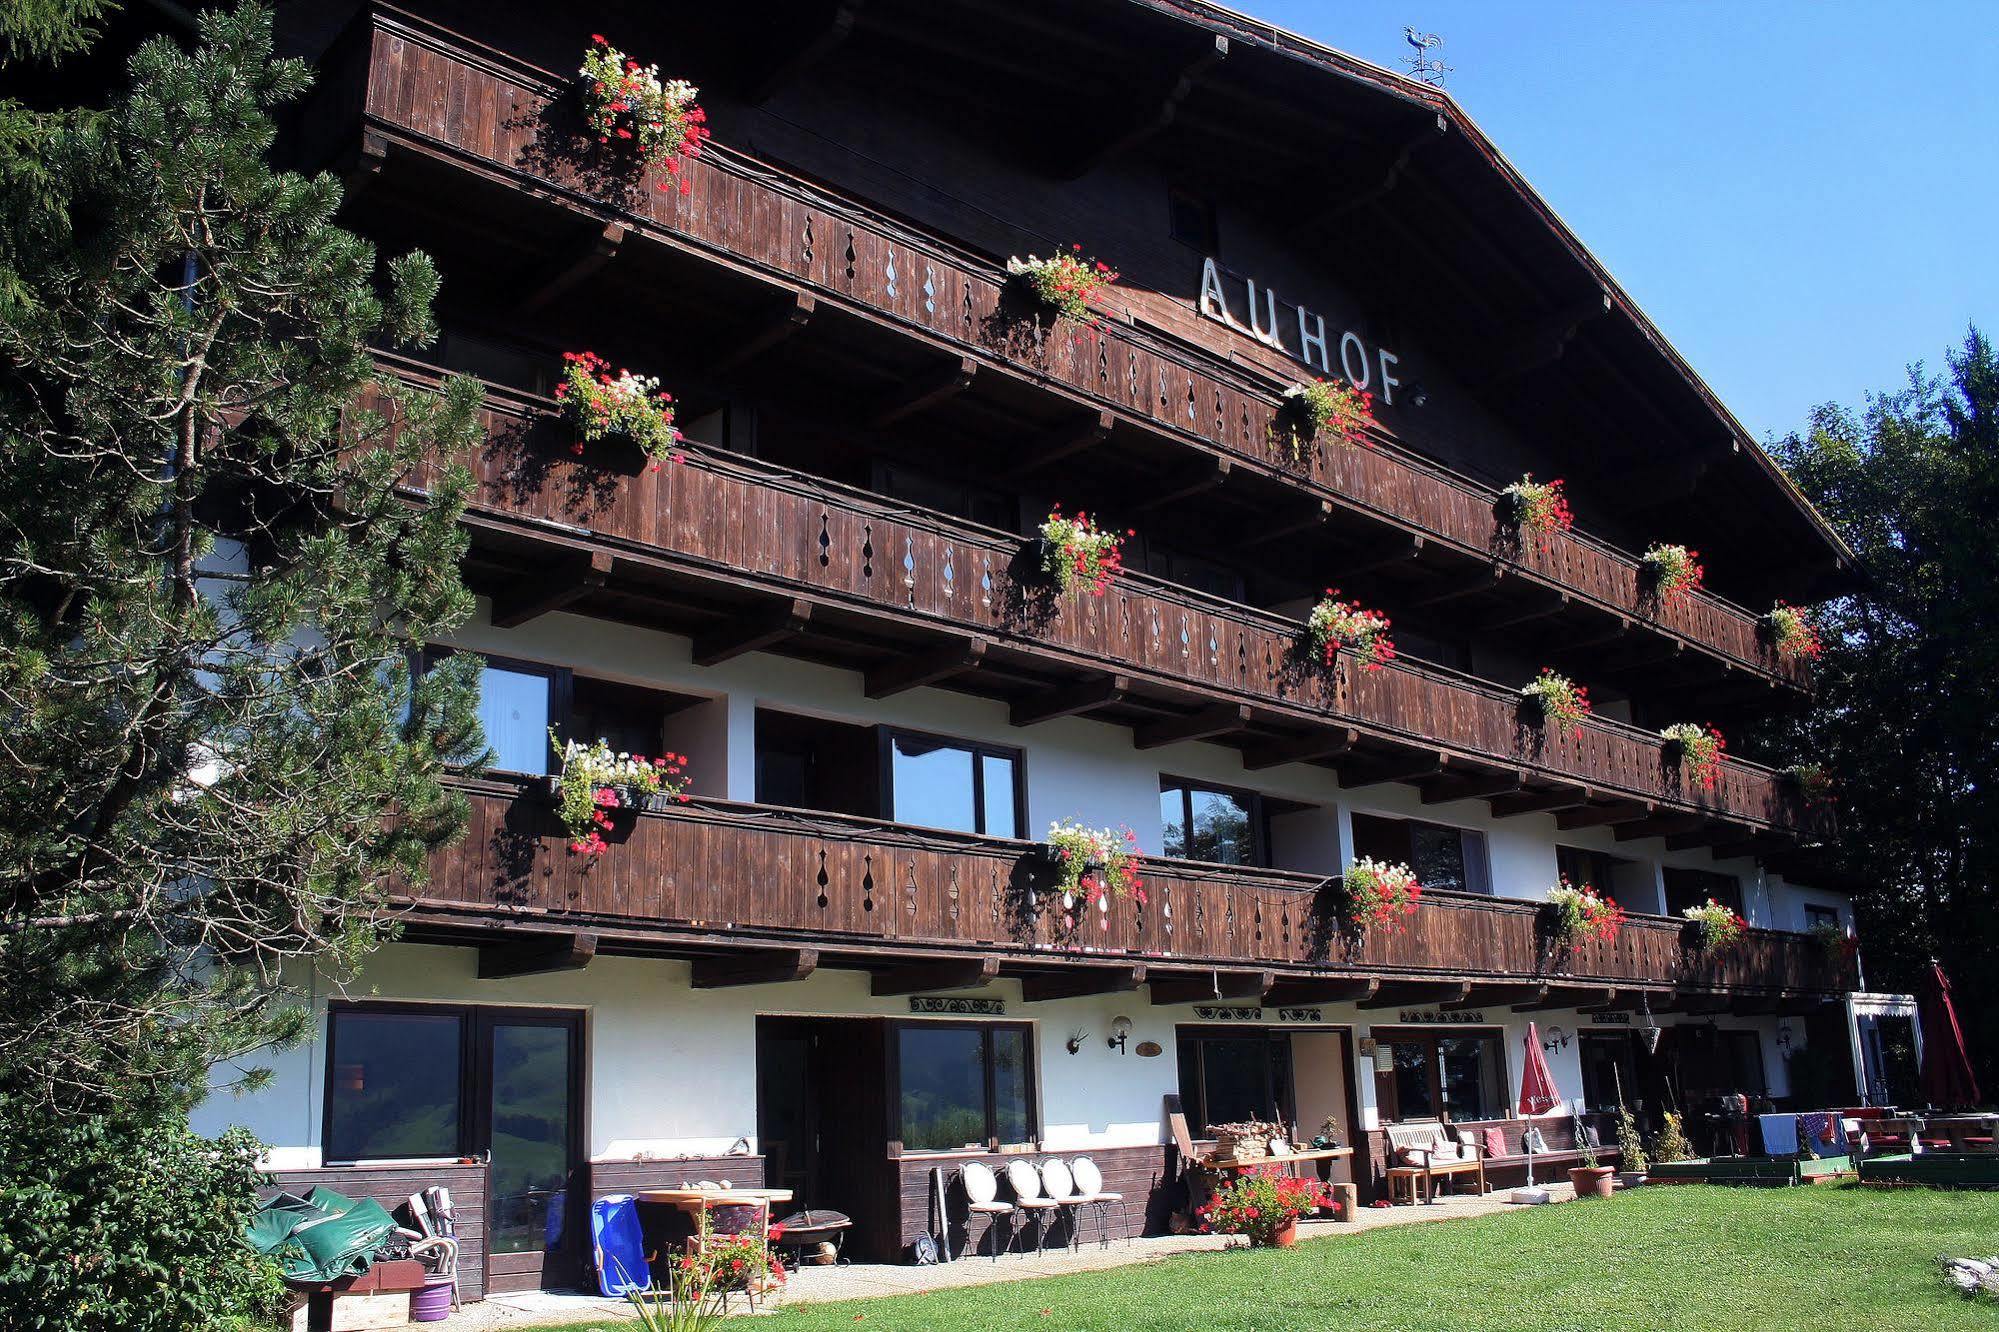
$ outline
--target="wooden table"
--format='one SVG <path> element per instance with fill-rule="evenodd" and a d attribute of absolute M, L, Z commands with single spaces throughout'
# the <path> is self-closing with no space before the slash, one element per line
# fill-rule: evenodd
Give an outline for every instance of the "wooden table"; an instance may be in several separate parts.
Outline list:
<path fill-rule="evenodd" d="M 1933 1116 L 1920 1119 L 1921 1133 L 1944 1136 L 1950 1141 L 1952 1151 L 1963 1153 L 1991 1153 L 1999 1144 L 1995 1139 L 1995 1126 L 1999 1126 L 1999 1116 L 1970 1114 Z M 1980 1139 L 1980 1143 L 1970 1142 L 1973 1137 Z"/>
<path fill-rule="evenodd" d="M 1350 1158 L 1354 1149 L 1350 1147 L 1298 1150 L 1285 1155 L 1272 1155 L 1257 1159 L 1219 1162 L 1197 1160 L 1194 1164 L 1199 1169 L 1217 1174 L 1240 1173 L 1249 1170 L 1294 1163 L 1319 1162 Z"/>
<path fill-rule="evenodd" d="M 710 1207 L 721 1205 L 760 1205 L 765 1208 L 767 1219 L 769 1204 L 792 1201 L 793 1191 L 786 1189 L 713 1188 L 683 1187 L 679 1188 L 643 1190 L 634 1195 L 637 1201 L 672 1206 L 689 1213 L 702 1223 Z"/>

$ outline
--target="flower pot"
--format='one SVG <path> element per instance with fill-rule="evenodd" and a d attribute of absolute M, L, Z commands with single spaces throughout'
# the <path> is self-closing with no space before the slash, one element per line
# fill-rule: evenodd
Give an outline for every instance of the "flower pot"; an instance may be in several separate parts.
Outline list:
<path fill-rule="evenodd" d="M 1577 1198 L 1607 1198 L 1612 1196 L 1614 1168 L 1606 1166 L 1571 1168 L 1568 1173 Z"/>
<path fill-rule="evenodd" d="M 1268 1247 L 1287 1248 L 1295 1246 L 1297 1239 L 1297 1224 L 1295 1219 L 1286 1223 L 1271 1233 L 1268 1242 Z"/>
<path fill-rule="evenodd" d="M 1621 1171 L 1616 1174 L 1616 1181 L 1618 1186 L 1624 1188 L 1632 1188 L 1640 1186 L 1646 1182 L 1647 1176 L 1645 1172 L 1639 1171 Z"/>

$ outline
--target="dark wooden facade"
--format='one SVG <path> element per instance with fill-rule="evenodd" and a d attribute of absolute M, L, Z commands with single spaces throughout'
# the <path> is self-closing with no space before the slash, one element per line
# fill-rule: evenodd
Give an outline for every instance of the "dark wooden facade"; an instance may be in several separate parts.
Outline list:
<path fill-rule="evenodd" d="M 351 1198 L 374 1200 L 394 1214 L 412 1194 L 433 1186 L 450 1189 L 460 1249 L 458 1274 L 460 1299 L 468 1301 L 482 1300 L 487 1292 L 485 1233 L 489 1172 L 485 1164 L 388 1163 L 273 1172 L 273 1192 L 281 1190 L 300 1195 L 320 1185 Z"/>

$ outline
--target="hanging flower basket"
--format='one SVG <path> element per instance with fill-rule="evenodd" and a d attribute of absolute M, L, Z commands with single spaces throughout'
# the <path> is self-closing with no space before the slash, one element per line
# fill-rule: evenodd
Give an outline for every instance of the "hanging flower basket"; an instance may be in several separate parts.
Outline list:
<path fill-rule="evenodd" d="M 1039 562 L 1041 570 L 1063 593 L 1079 587 L 1101 597 L 1123 569 L 1120 550 L 1124 538 L 1097 525 L 1086 512 L 1064 515 L 1058 504 L 1039 528 Z M 1128 529 L 1126 536 L 1136 535 Z"/>
<path fill-rule="evenodd" d="M 1703 905 L 1685 908 L 1681 914 L 1694 928 L 1699 947 L 1704 951 L 1713 951 L 1735 943 L 1746 932 L 1747 924 L 1743 917 L 1733 910 L 1710 898 Z"/>
<path fill-rule="evenodd" d="M 1284 394 L 1282 407 L 1293 423 L 1312 438 L 1325 437 L 1345 446 L 1360 445 L 1374 447 L 1368 430 L 1376 424 L 1372 411 L 1372 394 L 1345 381 L 1315 380 L 1293 384 Z M 1294 460 L 1299 454 L 1298 431 L 1295 427 L 1291 435 Z"/>
<path fill-rule="evenodd" d="M 582 456 L 588 444 L 600 441 L 620 441 L 634 447 L 657 469 L 661 461 L 682 459 L 676 447 L 683 437 L 674 424 L 673 396 L 662 391 L 657 377 L 636 375 L 624 368 L 613 374 L 609 363 L 592 351 L 563 352 L 563 379 L 553 392 L 578 435 L 571 452 Z"/>
<path fill-rule="evenodd" d="M 1711 789 L 1717 784 L 1722 768 L 1722 756 L 1726 748 L 1725 736 L 1717 727 L 1687 722 L 1668 726 L 1660 732 L 1664 744 L 1663 751 L 1668 761 L 1677 764 L 1682 774 L 1706 789 Z"/>
<path fill-rule="evenodd" d="M 578 75 L 588 129 L 599 144 L 629 149 L 643 170 L 662 169 L 670 178 L 684 161 L 698 156 L 701 143 L 708 137 L 705 113 L 697 103 L 698 89 L 686 80 L 660 80 L 658 65 L 642 66 L 600 35 L 594 35 Z M 682 176 L 681 192 L 689 192 L 692 183 Z M 655 187 L 663 191 L 670 187 L 664 178 Z"/>
<path fill-rule="evenodd" d="M 1346 868 L 1342 876 L 1347 922 L 1357 931 L 1379 930 L 1392 933 L 1402 928 L 1417 911 L 1422 889 L 1413 870 L 1405 864 L 1380 862 L 1364 856 Z"/>
<path fill-rule="evenodd" d="M 1807 808 L 1819 808 L 1835 803 L 1834 780 L 1830 771 L 1818 763 L 1793 764 L 1780 773 L 1782 780 L 1796 792 Z"/>
<path fill-rule="evenodd" d="M 1779 601 L 1763 618 L 1762 626 L 1774 652 L 1780 659 L 1816 661 L 1823 655 L 1824 645 L 1814 621 L 1805 609 Z"/>
<path fill-rule="evenodd" d="M 1059 875 L 1057 890 L 1064 928 L 1074 929 L 1085 908 L 1096 908 L 1100 928 L 1107 928 L 1111 900 L 1132 898 L 1141 908 L 1148 902 L 1142 879 L 1143 861 L 1137 849 L 1137 837 L 1129 827 L 1092 829 L 1075 820 L 1052 822 L 1045 844 L 1045 853 Z"/>
<path fill-rule="evenodd" d="M 1333 665 L 1341 649 L 1352 650 L 1369 671 L 1380 670 L 1396 656 L 1394 645 L 1387 632 L 1391 622 L 1383 612 L 1362 608 L 1359 603 L 1339 600 L 1338 589 L 1327 589 L 1326 594 L 1314 607 L 1305 624 L 1306 635 L 1314 659 L 1327 666 Z"/>
<path fill-rule="evenodd" d="M 1569 728 L 1578 739 L 1583 735 L 1583 721 L 1593 713 L 1586 688 L 1576 684 L 1550 667 L 1544 667 L 1538 677 L 1521 689 L 1521 709 L 1524 717 L 1533 722 Z"/>
<path fill-rule="evenodd" d="M 1036 301 L 1060 315 L 1082 323 L 1096 324 L 1100 319 L 1092 304 L 1103 291 L 1118 281 L 1119 274 L 1104 263 L 1084 256 L 1081 244 L 1074 244 L 1069 253 L 1059 253 L 1045 259 L 1031 254 L 1025 259 L 1011 257 L 1007 262 L 1007 271 Z"/>
<path fill-rule="evenodd" d="M 685 755 L 670 753 L 654 758 L 611 751 L 601 738 L 587 747 L 572 740 L 563 748 L 563 767 L 550 781 L 557 801 L 558 817 L 570 837 L 570 854 L 599 857 L 609 850 L 602 834 L 612 828 L 614 813 L 646 808 L 657 798 L 686 803 Z M 557 738 L 551 728 L 551 742 Z"/>
<path fill-rule="evenodd" d="M 1646 585 L 1663 603 L 1673 603 L 1690 597 L 1701 588 L 1704 578 L 1704 569 L 1697 552 L 1683 545 L 1656 542 L 1641 555 L 1640 570 Z"/>
<path fill-rule="evenodd" d="M 1543 483 L 1534 481 L 1532 473 L 1527 473 L 1520 479 L 1503 488 L 1495 502 L 1495 515 L 1501 523 L 1522 533 L 1532 533 L 1543 548 L 1556 533 L 1569 531 L 1573 524 L 1573 516 L 1564 491 L 1565 482 L 1559 478 Z"/>
<path fill-rule="evenodd" d="M 1617 904 L 1602 897 L 1589 885 L 1573 886 L 1565 877 L 1548 893 L 1546 909 L 1549 941 L 1561 948 L 1570 948 L 1583 941 L 1614 943 L 1624 926 L 1625 912 Z"/>

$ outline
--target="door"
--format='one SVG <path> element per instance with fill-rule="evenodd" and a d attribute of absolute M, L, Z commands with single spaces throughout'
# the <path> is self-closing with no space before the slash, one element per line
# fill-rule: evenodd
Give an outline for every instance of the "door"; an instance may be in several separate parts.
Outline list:
<path fill-rule="evenodd" d="M 582 1193 L 581 1014 L 481 1009 L 477 1016 L 474 1138 L 489 1156 L 487 1227 L 488 1288 L 495 1291 L 529 1290 L 575 1283 L 582 1275 L 584 1208 Z"/>
<path fill-rule="evenodd" d="M 887 1023 L 877 1019 L 760 1016 L 757 1020 L 758 1139 L 771 1185 L 793 1190 L 792 1208 L 839 1211 L 855 1222 L 847 1246 L 850 1255 L 889 1261 L 899 1255 L 901 1224 L 898 1164 L 887 1155 L 889 1113 L 886 1074 Z"/>
<path fill-rule="evenodd" d="M 1585 1031 L 1578 1035 L 1584 1102 L 1593 1111 L 1614 1111 L 1621 1103 L 1637 1114 L 1641 1093 L 1636 1064 L 1633 1034 L 1622 1029 L 1607 1032 Z"/>

